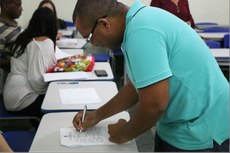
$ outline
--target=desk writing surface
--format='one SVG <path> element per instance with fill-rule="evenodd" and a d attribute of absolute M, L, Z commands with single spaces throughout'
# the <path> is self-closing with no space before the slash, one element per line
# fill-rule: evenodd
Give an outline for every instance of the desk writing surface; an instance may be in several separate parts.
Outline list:
<path fill-rule="evenodd" d="M 43 76 L 45 81 L 47 82 L 61 80 L 78 80 L 91 81 L 95 80 L 99 81 L 106 80 L 112 81 L 114 78 L 112 70 L 109 62 L 95 62 L 95 64 L 93 70 L 91 71 L 86 72 L 86 74 L 83 74 L 87 76 L 87 77 L 80 78 L 78 77 L 74 78 L 76 77 L 73 75 L 68 75 L 69 74 L 73 73 L 71 72 L 65 72 L 51 73 L 45 73 Z M 94 70 L 105 70 L 107 72 L 108 76 L 99 77 L 95 74 Z M 59 77 L 63 75 L 63 73 L 69 76 L 66 78 L 61 78 Z M 56 74 L 58 79 L 55 78 L 57 77 L 49 77 L 52 76 Z M 47 79 L 48 78 L 50 79 Z"/>
<path fill-rule="evenodd" d="M 57 39 L 56 44 L 57 46 L 62 49 L 78 49 L 76 48 L 80 49 L 83 48 L 86 44 L 87 43 L 85 39 L 73 38 L 69 39 L 66 38 L 58 40 Z"/>
<path fill-rule="evenodd" d="M 82 89 L 91 88 L 95 89 L 96 92 L 101 101 L 100 103 L 95 103 L 87 104 L 87 108 L 90 110 L 94 110 L 105 104 L 107 102 L 119 92 L 115 83 L 111 81 L 82 81 L 77 83 L 79 84 L 60 84 L 63 83 L 68 83 L 68 81 L 64 82 L 63 81 L 61 82 L 52 82 L 50 83 L 45 96 L 43 103 L 41 107 L 42 112 L 47 113 L 47 112 L 68 111 L 74 111 L 81 110 L 85 107 L 83 103 L 79 104 L 69 104 L 63 105 L 60 96 L 59 90 L 62 89 Z"/>
<path fill-rule="evenodd" d="M 222 41 L 223 39 L 225 34 L 229 34 L 227 33 L 223 33 L 225 32 L 221 33 L 222 32 L 218 33 L 214 32 L 213 33 L 209 32 L 211 33 L 198 33 L 200 36 L 206 40 L 211 40 Z"/>
<path fill-rule="evenodd" d="M 132 140 L 131 143 L 118 145 L 117 144 L 111 145 L 92 146 L 80 147 L 74 147 L 74 148 L 62 146 L 60 142 L 60 128 L 62 128 L 73 127 L 72 120 L 76 113 L 77 112 L 67 112 L 63 113 L 49 113 L 44 115 L 41 121 L 35 136 L 29 152 L 107 152 L 105 153 L 112 152 L 138 152 L 135 140 Z M 108 124 L 115 123 L 120 119 L 122 118 L 128 120 L 129 120 L 129 114 L 126 112 L 122 112 L 120 113 L 115 115 L 109 118 L 104 120 L 97 125 L 107 126 Z"/>
<path fill-rule="evenodd" d="M 212 54 L 216 59 L 219 65 L 222 66 L 229 66 L 229 53 L 230 55 L 229 50 L 229 48 L 220 48 L 216 49 L 210 49 L 210 50 Z"/>

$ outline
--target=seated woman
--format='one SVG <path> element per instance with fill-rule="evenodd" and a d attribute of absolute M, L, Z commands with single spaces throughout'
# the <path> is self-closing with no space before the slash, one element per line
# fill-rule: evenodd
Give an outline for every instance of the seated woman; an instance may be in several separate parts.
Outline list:
<path fill-rule="evenodd" d="M 48 83 L 44 82 L 43 75 L 45 72 L 56 64 L 55 51 L 55 44 L 57 32 L 57 21 L 54 13 L 50 9 L 46 8 L 38 8 L 34 13 L 30 21 L 28 26 L 17 38 L 15 42 L 12 47 L 12 52 L 13 56 L 11 60 L 11 71 L 7 78 L 3 93 L 4 102 L 7 110 L 16 112 L 21 114 L 42 117 L 42 114 L 40 110 L 48 85 Z"/>
<path fill-rule="evenodd" d="M 59 29 L 66 29 L 67 26 L 66 25 L 65 21 L 61 19 L 58 18 L 57 15 L 55 4 L 50 0 L 42 0 L 39 5 L 38 8 L 45 7 L 46 7 L 52 10 L 54 13 L 57 19 L 58 30 Z M 56 38 L 57 40 L 63 38 L 63 35 L 60 33 L 58 33 Z"/>

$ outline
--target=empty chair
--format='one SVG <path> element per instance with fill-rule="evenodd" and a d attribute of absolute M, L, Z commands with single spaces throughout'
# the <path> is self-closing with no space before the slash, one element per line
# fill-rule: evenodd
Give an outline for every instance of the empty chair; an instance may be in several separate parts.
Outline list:
<path fill-rule="evenodd" d="M 229 32 L 229 28 L 225 27 L 210 27 L 212 28 L 207 28 L 202 31 L 206 33 L 217 32 Z"/>
<path fill-rule="evenodd" d="M 224 37 L 224 48 L 229 48 L 229 39 L 230 35 L 229 34 L 225 34 Z"/>
<path fill-rule="evenodd" d="M 216 41 L 210 40 L 206 40 L 205 42 L 209 48 L 221 48 L 221 43 Z"/>
<path fill-rule="evenodd" d="M 103 54 L 97 53 L 93 53 L 94 59 L 95 57 L 95 62 L 109 62 L 111 57 L 110 56 L 109 54 Z"/>

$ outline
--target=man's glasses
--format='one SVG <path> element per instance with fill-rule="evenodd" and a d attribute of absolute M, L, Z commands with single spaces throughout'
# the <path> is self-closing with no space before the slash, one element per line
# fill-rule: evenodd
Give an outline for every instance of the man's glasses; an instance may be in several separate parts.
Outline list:
<path fill-rule="evenodd" d="M 100 18 L 104 18 L 108 16 L 104 16 L 99 18 L 98 18 L 94 24 L 94 25 L 91 32 L 87 38 L 86 41 L 89 42 L 91 41 L 93 34 L 97 26 L 98 22 L 98 21 Z"/>

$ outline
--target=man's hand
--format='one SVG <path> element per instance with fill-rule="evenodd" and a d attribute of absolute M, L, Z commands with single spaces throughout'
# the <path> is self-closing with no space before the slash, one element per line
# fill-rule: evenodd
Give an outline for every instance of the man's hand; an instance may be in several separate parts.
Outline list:
<path fill-rule="evenodd" d="M 108 132 L 110 136 L 109 140 L 114 143 L 120 144 L 125 143 L 131 139 L 129 137 L 128 139 L 128 134 L 124 129 L 125 124 L 127 124 L 127 121 L 123 119 L 120 119 L 117 123 L 108 125 Z"/>
<path fill-rule="evenodd" d="M 93 112 L 87 112 L 85 116 L 85 118 L 83 122 L 82 121 L 83 112 L 81 112 L 77 113 L 73 119 L 72 124 L 73 122 L 74 127 L 78 130 L 76 131 L 84 131 L 88 128 L 94 127 L 98 122 L 98 120 L 97 120 L 95 111 L 91 111 Z"/>

